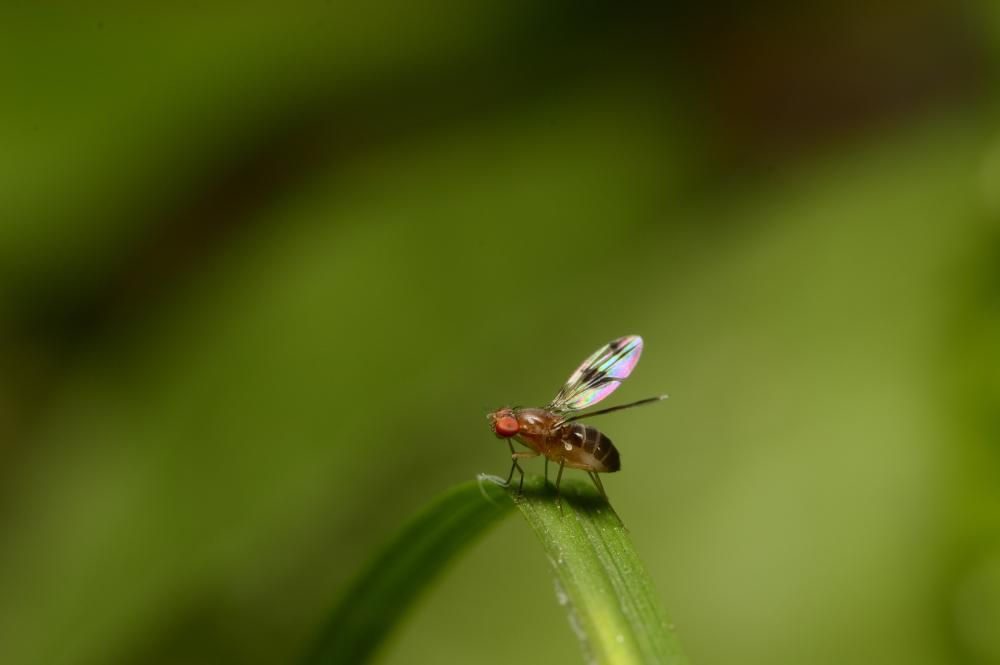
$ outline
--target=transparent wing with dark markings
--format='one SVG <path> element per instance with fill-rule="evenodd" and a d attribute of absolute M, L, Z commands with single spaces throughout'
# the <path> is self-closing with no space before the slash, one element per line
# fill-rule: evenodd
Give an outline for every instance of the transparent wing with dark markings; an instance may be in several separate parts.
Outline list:
<path fill-rule="evenodd" d="M 555 398 L 548 406 L 550 410 L 560 412 L 581 410 L 600 402 L 617 389 L 623 379 L 628 377 L 638 362 L 643 346 L 642 337 L 631 335 L 616 339 L 599 349 L 582 363 L 571 376 Z"/>

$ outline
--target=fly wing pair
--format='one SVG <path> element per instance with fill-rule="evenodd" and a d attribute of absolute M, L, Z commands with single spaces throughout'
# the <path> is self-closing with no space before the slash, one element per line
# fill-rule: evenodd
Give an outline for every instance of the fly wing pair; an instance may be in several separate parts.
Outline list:
<path fill-rule="evenodd" d="M 643 346 L 642 337 L 631 335 L 616 339 L 599 349 L 582 363 L 570 377 L 554 399 L 546 408 L 551 411 L 562 414 L 581 410 L 594 405 L 603 400 L 618 388 L 623 380 L 629 376 L 638 362 Z M 648 401 L 655 401 L 662 398 L 653 398 Z"/>

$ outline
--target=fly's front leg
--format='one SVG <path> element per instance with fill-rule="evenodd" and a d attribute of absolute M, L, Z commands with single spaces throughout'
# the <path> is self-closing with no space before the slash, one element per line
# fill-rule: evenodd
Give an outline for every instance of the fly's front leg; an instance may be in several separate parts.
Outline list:
<path fill-rule="evenodd" d="M 520 472 L 523 480 L 523 471 L 518 464 L 514 449 L 512 443 L 508 440 L 508 444 L 511 452 L 512 464 L 508 477 L 505 482 L 505 485 L 509 486 L 512 479 L 513 473 L 516 468 Z"/>
<path fill-rule="evenodd" d="M 512 442 L 508 438 L 508 444 L 511 452 L 512 466 L 505 484 L 509 486 L 512 479 L 513 473 L 516 467 L 520 475 L 518 493 L 520 495 L 523 491 L 523 487 L 524 473 L 518 462 L 518 459 L 535 457 L 539 454 L 533 451 L 529 452 L 528 451 L 520 452 L 515 451 Z"/>

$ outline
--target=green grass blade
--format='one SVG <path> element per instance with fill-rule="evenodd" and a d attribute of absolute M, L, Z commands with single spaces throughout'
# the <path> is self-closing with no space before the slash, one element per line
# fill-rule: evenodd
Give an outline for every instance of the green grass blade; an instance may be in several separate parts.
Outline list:
<path fill-rule="evenodd" d="M 460 551 L 500 520 L 513 507 L 504 490 L 492 484 L 472 482 L 459 485 L 447 491 L 417 513 L 367 565 L 344 593 L 315 646 L 305 661 L 311 665 L 360 664 L 369 659 L 420 594 Z"/>
<path fill-rule="evenodd" d="M 564 481 L 561 486 L 563 508 L 561 512 L 554 498 L 554 487 L 537 477 L 526 480 L 523 497 L 516 498 L 513 490 L 508 490 L 521 512 L 538 536 L 557 576 L 557 598 L 568 609 L 570 625 L 580 640 L 588 662 L 629 665 L 656 663 L 679 665 L 687 662 L 673 628 L 637 555 L 627 531 L 615 513 L 591 484 L 578 481 Z M 480 477 L 498 484 L 499 478 Z"/>
<path fill-rule="evenodd" d="M 576 481 L 563 482 L 563 511 L 556 505 L 553 486 L 538 478 L 527 479 L 522 496 L 503 486 L 500 478 L 481 475 L 477 482 L 464 483 L 446 492 L 418 513 L 368 565 L 344 593 L 313 651 L 305 661 L 307 665 L 357 664 L 368 661 L 412 603 L 460 551 L 516 506 L 537 534 L 556 574 L 557 601 L 568 609 L 570 626 L 581 642 L 587 662 L 628 665 L 654 663 L 681 665 L 686 663 L 678 642 L 626 531 L 616 515 L 591 485 Z"/>

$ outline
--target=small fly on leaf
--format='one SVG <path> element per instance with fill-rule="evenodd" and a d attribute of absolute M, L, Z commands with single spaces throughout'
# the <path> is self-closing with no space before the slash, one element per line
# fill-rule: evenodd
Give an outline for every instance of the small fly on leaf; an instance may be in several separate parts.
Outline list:
<path fill-rule="evenodd" d="M 665 400 L 668 395 L 661 395 L 588 413 L 576 413 L 600 402 L 617 389 L 623 380 L 629 376 L 638 362 L 643 346 L 642 337 L 631 335 L 613 340 L 586 359 L 569 378 L 552 402 L 542 408 L 504 407 L 487 415 L 495 436 L 507 440 L 511 452 L 512 464 L 506 483 L 510 485 L 515 469 L 520 473 L 519 493 L 523 488 L 524 473 L 518 460 L 543 455 L 546 459 L 546 482 L 548 459 L 560 465 L 556 480 L 557 502 L 563 467 L 586 470 L 605 501 L 607 497 L 598 474 L 614 472 L 620 470 L 620 455 L 609 438 L 592 426 L 576 422 L 580 419 Z M 530 451 L 515 451 L 511 438 L 528 447 Z"/>

